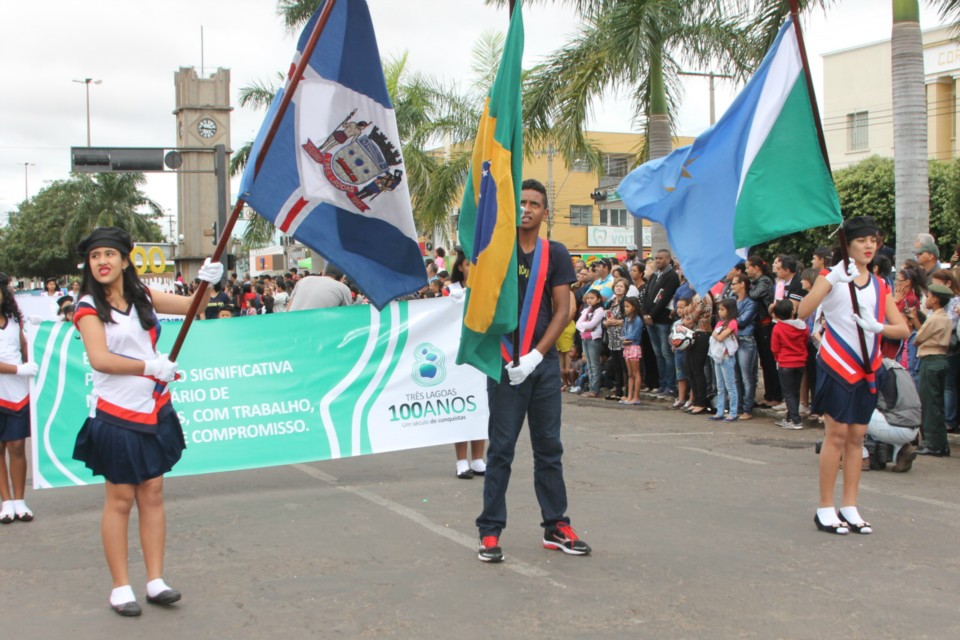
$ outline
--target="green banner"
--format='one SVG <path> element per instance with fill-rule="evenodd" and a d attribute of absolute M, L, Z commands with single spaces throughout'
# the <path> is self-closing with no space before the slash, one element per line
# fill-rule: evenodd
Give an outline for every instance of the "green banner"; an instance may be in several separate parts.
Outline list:
<path fill-rule="evenodd" d="M 381 312 L 368 305 L 194 322 L 178 361 L 182 379 L 170 385 L 173 401 L 188 441 L 184 457 L 170 475 L 186 475 L 254 468 L 346 457 L 486 438 L 488 412 L 485 376 L 472 367 L 455 365 L 463 306 L 450 298 L 392 303 Z M 34 488 L 61 487 L 99 482 L 85 466 L 72 458 L 75 437 L 88 413 L 88 397 L 92 390 L 92 372 L 79 334 L 71 324 L 43 322 L 31 340 L 32 359 L 41 365 L 31 387 Z M 181 325 L 177 322 L 163 322 L 158 351 L 168 353 Z"/>

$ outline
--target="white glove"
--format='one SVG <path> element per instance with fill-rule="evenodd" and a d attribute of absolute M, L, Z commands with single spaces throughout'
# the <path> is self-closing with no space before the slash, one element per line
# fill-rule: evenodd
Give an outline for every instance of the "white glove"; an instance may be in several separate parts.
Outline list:
<path fill-rule="evenodd" d="M 465 299 L 465 295 L 466 291 L 462 288 L 458 288 L 454 289 L 451 289 L 449 293 L 449 297 L 458 302 L 463 302 Z"/>
<path fill-rule="evenodd" d="M 219 262 L 211 262 L 211 258 L 207 258 L 199 270 L 197 276 L 198 278 L 211 284 L 219 282 L 222 278 L 223 274 L 223 265 Z"/>
<path fill-rule="evenodd" d="M 537 349 L 533 349 L 530 353 L 520 357 L 518 366 L 514 367 L 512 363 L 507 365 L 505 368 L 510 379 L 510 384 L 514 386 L 520 385 L 535 369 L 539 363 L 543 360 L 543 356 Z"/>
<path fill-rule="evenodd" d="M 850 258 L 845 269 L 842 261 L 832 267 L 826 276 L 826 280 L 833 286 L 839 283 L 849 283 L 859 276 L 859 271 L 854 261 Z"/>
<path fill-rule="evenodd" d="M 177 363 L 170 361 L 167 355 L 161 354 L 158 358 L 144 361 L 144 375 L 153 377 L 163 382 L 170 382 L 175 379 L 177 371 Z"/>
<path fill-rule="evenodd" d="M 872 333 L 874 334 L 882 332 L 884 325 L 871 316 L 860 312 L 864 315 L 853 314 L 853 317 L 856 323 L 866 332 Z"/>
<path fill-rule="evenodd" d="M 30 362 L 17 365 L 16 375 L 26 377 L 33 377 L 38 373 L 39 367 L 35 362 Z"/>

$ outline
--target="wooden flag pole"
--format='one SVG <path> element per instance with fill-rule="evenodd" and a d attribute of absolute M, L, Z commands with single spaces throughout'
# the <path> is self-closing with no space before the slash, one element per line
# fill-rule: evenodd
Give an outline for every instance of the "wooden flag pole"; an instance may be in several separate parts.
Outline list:
<path fill-rule="evenodd" d="M 822 155 L 828 171 L 833 179 L 828 153 L 811 75 L 802 32 L 799 20 L 799 9 L 797 0 L 789 0 L 790 6 L 790 11 L 797 40 L 811 107 L 820 145 Z M 857 324 L 857 330 L 863 363 L 863 369 L 868 374 L 872 373 L 871 365 L 864 330 Z M 842 227 L 838 230 L 838 237 L 842 263 L 846 267 L 849 257 L 845 233 Z M 848 284 L 852 307 L 854 314 L 861 315 L 854 281 Z"/>
<path fill-rule="evenodd" d="M 264 160 L 292 98 L 309 62 L 320 36 L 325 27 L 336 0 L 326 0 L 324 6 L 292 75 L 289 79 L 276 113 L 258 154 L 254 168 L 254 177 L 258 174 Z M 194 295 L 188 312 L 169 355 L 170 361 L 176 361 L 187 334 L 197 314 L 201 302 L 206 294 L 208 283 L 202 280 Z M 239 197 L 222 232 L 210 261 L 216 262 L 220 260 L 246 201 Z"/>
<path fill-rule="evenodd" d="M 518 285 L 518 309 L 517 324 L 513 334 L 513 366 L 518 368 L 520 356 L 520 319 L 522 312 L 523 302 L 523 298 L 520 294 Z M 521 258 L 520 233 L 519 235 L 520 227 L 518 226 L 516 230 L 516 252 L 518 271 Z M 515 6 L 515 0 L 510 0 L 509 5 L 509 16 L 511 22 Z"/>

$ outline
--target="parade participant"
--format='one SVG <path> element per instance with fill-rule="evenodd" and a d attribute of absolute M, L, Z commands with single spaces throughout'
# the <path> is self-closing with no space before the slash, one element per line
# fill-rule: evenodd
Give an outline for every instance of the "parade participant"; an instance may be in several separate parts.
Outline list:
<path fill-rule="evenodd" d="M 876 375 L 880 368 L 880 335 L 901 340 L 908 335 L 907 326 L 885 284 L 867 269 L 876 252 L 877 223 L 871 216 L 849 218 L 843 224 L 850 259 L 833 266 L 827 275 L 820 275 L 810 291 L 799 304 L 799 316 L 805 319 L 821 307 L 825 318 L 826 329 L 818 356 L 818 368 L 813 411 L 824 418 L 825 436 L 819 462 L 820 499 L 815 518 L 817 528 L 828 533 L 845 534 L 852 529 L 858 533 L 871 533 L 873 528 L 859 514 L 857 503 L 861 466 L 861 452 L 867 425 L 877 404 Z M 839 518 L 835 509 L 834 489 L 841 456 L 847 462 L 843 466 L 843 493 Z M 860 314 L 853 314 L 849 282 L 853 282 Z M 864 364 L 859 334 L 861 330 L 866 340 L 868 362 Z"/>
<path fill-rule="evenodd" d="M 24 501 L 27 464 L 25 449 L 25 439 L 30 436 L 29 388 L 28 378 L 36 375 L 38 368 L 37 363 L 28 362 L 27 342 L 22 327 L 24 320 L 10 286 L 9 276 L 0 272 L 0 367 L 0 500 L 0 524 L 11 524 L 15 519 L 25 522 L 33 521 L 33 514 Z"/>
<path fill-rule="evenodd" d="M 180 594 L 162 580 L 166 525 L 163 497 L 163 476 L 178 462 L 185 447 L 183 432 L 165 385 L 176 377 L 176 364 L 155 350 L 161 327 L 156 314 L 187 315 L 193 299 L 147 288 L 139 279 L 129 254 L 134 247 L 128 232 L 114 227 L 96 228 L 77 246 L 83 260 L 81 292 L 75 318 L 93 373 L 92 410 L 77 437 L 73 456 L 105 480 L 106 493 L 101 526 L 104 550 L 113 581 L 109 604 L 121 616 L 139 616 L 141 611 L 129 582 L 127 533 L 130 513 L 135 502 L 138 508 L 141 545 L 147 572 L 146 601 L 151 604 L 168 605 L 180 600 Z M 199 278 L 209 283 L 219 282 L 223 271 L 221 263 L 207 260 L 199 270 Z M 204 298 L 197 312 L 202 313 L 208 301 Z"/>
<path fill-rule="evenodd" d="M 486 441 L 481 439 L 469 442 L 472 455 L 471 459 L 467 460 L 468 441 L 455 443 L 456 467 L 457 477 L 461 479 L 472 479 L 475 475 L 484 476 L 486 469 L 484 458 L 484 448 Z M 457 252 L 457 257 L 452 267 L 451 282 L 445 289 L 445 294 L 461 303 L 465 299 L 467 280 L 470 266 L 470 262 L 467 258 L 466 253 L 461 250 Z"/>
<path fill-rule="evenodd" d="M 528 319 L 534 328 L 530 345 L 520 345 L 519 365 L 507 364 L 499 381 L 488 380 L 490 414 L 489 425 L 489 445 L 483 497 L 484 509 L 476 521 L 480 537 L 479 560 L 498 563 L 504 559 L 498 538 L 506 525 L 506 494 L 517 440 L 525 418 L 528 422 L 534 459 L 534 483 L 542 517 L 544 548 L 575 555 L 587 555 L 592 550 L 574 531 L 566 514 L 567 498 L 562 465 L 560 372 L 554 345 L 570 318 L 570 286 L 576 278 L 567 249 L 561 243 L 540 239 L 539 234 L 542 223 L 550 215 L 545 187 L 537 180 L 525 180 L 520 191 L 521 222 L 518 230 L 519 296 L 530 309 Z M 538 297 L 540 305 L 532 305 Z"/>

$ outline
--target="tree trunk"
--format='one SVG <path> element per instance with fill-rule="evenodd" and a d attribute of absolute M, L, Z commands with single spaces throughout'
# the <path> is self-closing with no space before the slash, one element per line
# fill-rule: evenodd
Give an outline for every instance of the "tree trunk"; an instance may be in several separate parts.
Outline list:
<path fill-rule="evenodd" d="M 663 70 L 661 58 L 654 56 L 650 62 L 651 105 L 647 129 L 648 161 L 668 155 L 673 149 L 671 125 L 668 113 Z M 653 253 L 661 249 L 670 249 L 664 226 L 654 223 L 651 230 L 651 249 Z M 642 247 L 642 225 L 635 225 L 635 242 L 638 247 Z"/>
<path fill-rule="evenodd" d="M 918 0 L 893 0 L 894 21 L 891 41 L 892 57 L 892 84 L 894 141 L 895 180 L 896 255 L 897 263 L 913 256 L 915 235 L 929 231 L 929 202 L 926 94 Z"/>

